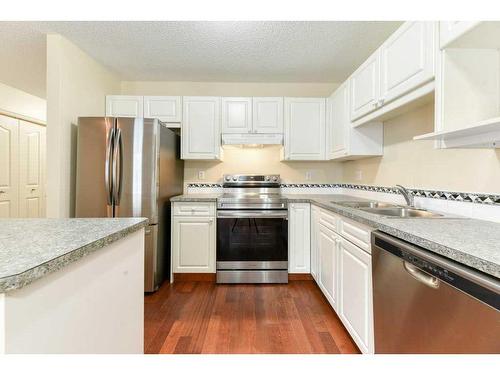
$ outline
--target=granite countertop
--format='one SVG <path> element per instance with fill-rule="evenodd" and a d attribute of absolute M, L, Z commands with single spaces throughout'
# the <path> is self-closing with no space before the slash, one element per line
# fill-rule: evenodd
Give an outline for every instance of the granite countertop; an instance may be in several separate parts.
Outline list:
<path fill-rule="evenodd" d="M 359 201 L 367 199 L 345 195 L 284 194 L 283 196 L 290 202 L 298 202 L 311 203 L 359 222 L 448 258 L 500 279 L 500 223 L 448 215 L 443 218 L 389 218 L 363 211 L 358 209 L 346 207 L 338 204 L 339 202 L 353 200 Z M 215 201 L 219 195 L 202 194 L 192 195 L 188 194 L 180 196 L 180 201 L 190 201 L 190 197 L 194 197 L 192 201 Z"/>
<path fill-rule="evenodd" d="M 56 271 L 110 244 L 147 225 L 148 220 L 144 218 L 94 218 L 90 219 L 0 219 L 0 293 L 21 288 L 46 275 Z"/>
<path fill-rule="evenodd" d="M 170 199 L 170 201 L 175 202 L 214 202 L 223 194 L 185 194 L 181 195 L 175 196 Z"/>
<path fill-rule="evenodd" d="M 291 202 L 309 202 L 372 227 L 465 265 L 496 277 L 500 279 L 500 223 L 448 215 L 442 218 L 390 218 L 368 213 L 358 209 L 343 206 L 336 204 L 343 201 L 362 200 L 367 200 L 357 197 L 342 195 L 298 195 L 290 194 L 284 196 Z"/>

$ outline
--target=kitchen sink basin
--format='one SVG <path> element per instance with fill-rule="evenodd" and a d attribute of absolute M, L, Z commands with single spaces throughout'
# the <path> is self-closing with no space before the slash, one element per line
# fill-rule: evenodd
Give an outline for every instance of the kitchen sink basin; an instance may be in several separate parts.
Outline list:
<path fill-rule="evenodd" d="M 354 208 L 374 208 L 378 209 L 383 208 L 397 208 L 398 206 L 391 204 L 382 202 L 372 201 L 344 201 L 342 202 L 331 202 L 334 203 L 344 206 Z"/>
<path fill-rule="evenodd" d="M 363 211 L 387 217 L 402 218 L 436 218 L 443 217 L 443 215 L 436 213 L 424 210 L 406 207 L 391 207 L 389 208 L 359 208 Z"/>

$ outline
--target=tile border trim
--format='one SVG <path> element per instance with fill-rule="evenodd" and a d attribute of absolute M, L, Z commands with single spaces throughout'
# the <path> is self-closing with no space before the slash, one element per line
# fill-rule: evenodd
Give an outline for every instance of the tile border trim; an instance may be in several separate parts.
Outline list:
<path fill-rule="evenodd" d="M 458 192 L 441 190 L 419 189 L 409 189 L 408 189 L 414 197 L 428 198 L 452 201 L 491 205 L 500 205 L 500 195 L 494 194 L 467 192 Z M 343 183 L 323 184 L 284 183 L 279 187 L 284 188 L 297 188 L 301 189 L 306 188 L 343 188 L 360 190 L 383 193 L 396 194 L 400 193 L 392 187 L 388 187 L 371 185 L 347 184 Z M 222 188 L 222 184 L 218 183 L 188 183 L 187 188 Z"/>

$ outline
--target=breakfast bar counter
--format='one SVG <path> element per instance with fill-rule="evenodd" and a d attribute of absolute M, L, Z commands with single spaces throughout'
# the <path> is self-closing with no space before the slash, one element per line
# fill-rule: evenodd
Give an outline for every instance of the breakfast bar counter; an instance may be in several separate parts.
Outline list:
<path fill-rule="evenodd" d="M 148 222 L 145 218 L 97 218 L 93 219 L 10 219 L 0 220 L 0 353 L 143 353 L 144 228 Z M 78 341 L 78 337 L 86 338 Z"/>

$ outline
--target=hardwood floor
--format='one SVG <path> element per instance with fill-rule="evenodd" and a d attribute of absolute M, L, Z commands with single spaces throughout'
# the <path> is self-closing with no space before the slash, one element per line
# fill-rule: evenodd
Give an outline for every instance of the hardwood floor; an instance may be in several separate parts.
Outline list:
<path fill-rule="evenodd" d="M 159 291 L 145 297 L 145 353 L 360 353 L 337 316 L 313 281 L 292 281 L 283 285 L 218 285 L 212 282 L 196 281 L 184 281 L 171 284 L 164 284 Z"/>

